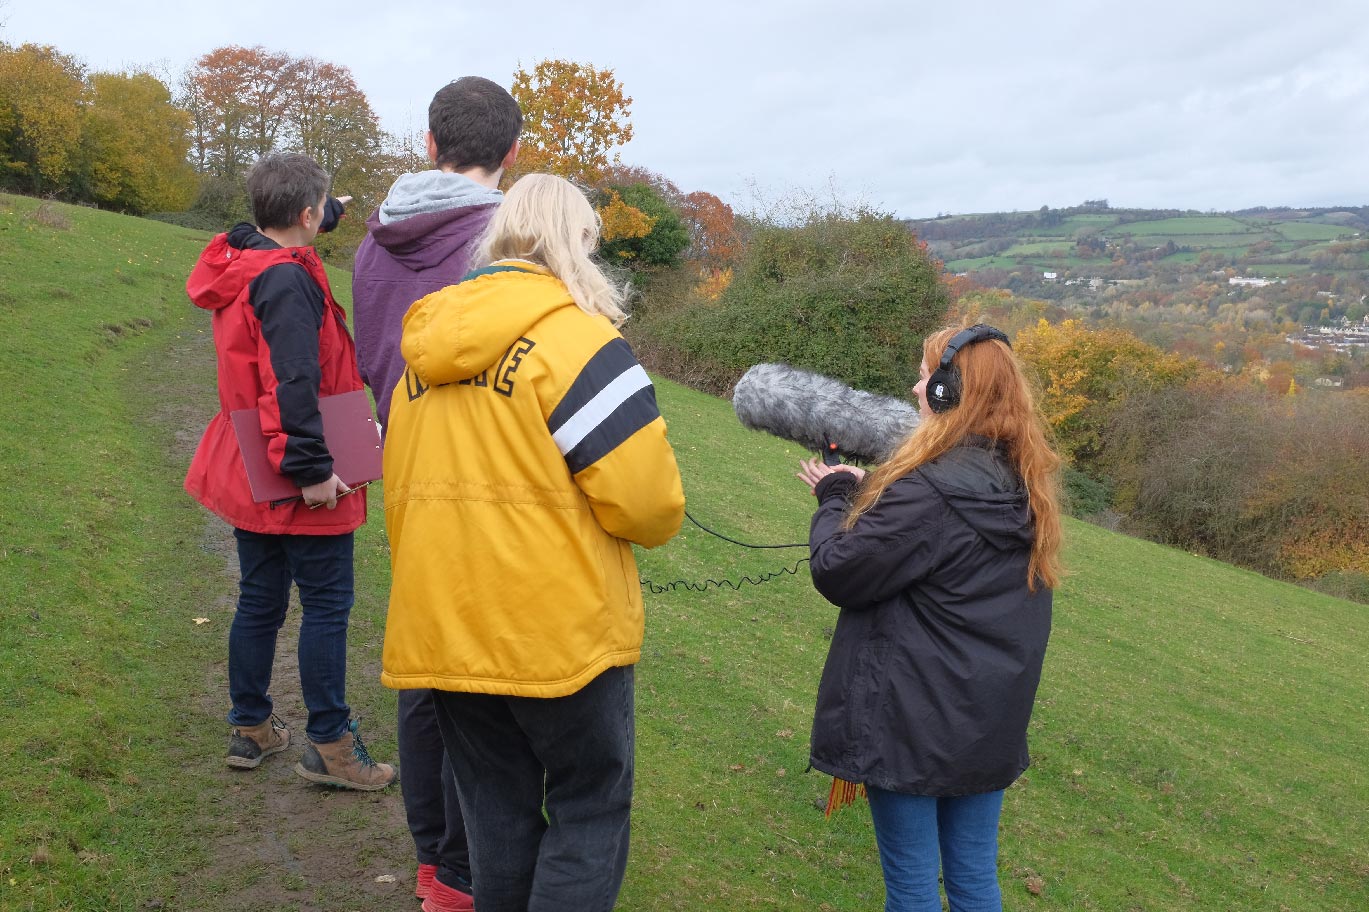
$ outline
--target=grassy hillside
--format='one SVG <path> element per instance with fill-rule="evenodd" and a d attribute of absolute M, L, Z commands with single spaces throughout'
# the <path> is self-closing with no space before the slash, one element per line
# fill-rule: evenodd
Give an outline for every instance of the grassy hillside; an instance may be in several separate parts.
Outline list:
<path fill-rule="evenodd" d="M 233 589 L 218 528 L 179 490 L 190 447 L 215 404 L 207 318 L 185 302 L 181 283 L 205 237 L 165 225 L 0 195 L 0 376 L 6 399 L 0 454 L 8 488 L 0 502 L 0 725 L 0 909 L 412 909 L 410 850 L 396 792 L 370 796 L 326 793 L 297 783 L 285 764 L 244 775 L 223 770 L 224 656 Z M 1008 910 L 1355 910 L 1369 907 L 1369 783 L 1360 764 L 1369 752 L 1364 657 L 1369 650 L 1369 619 L 1361 607 L 1079 523 L 1068 524 L 1070 579 L 1057 595 L 1056 624 L 1031 735 L 1035 764 L 1007 796 L 1000 861 Z M 648 637 L 638 675 L 638 773 L 632 856 L 620 910 L 868 910 L 883 902 L 867 809 L 822 818 L 827 780 L 804 769 L 813 694 L 836 612 L 813 592 L 804 566 L 758 586 L 648 594 Z M 798 448 L 739 427 L 727 403 L 662 381 L 658 386 L 694 517 L 737 539 L 770 543 L 803 541 L 812 498 L 793 476 Z M 358 546 L 358 604 L 353 616 L 350 695 L 381 758 L 393 758 L 393 697 L 375 682 L 388 574 L 377 496 Z M 672 544 L 640 556 L 642 574 L 656 585 L 792 569 L 804 551 L 745 551 L 688 526 Z M 346 275 L 333 277 L 345 300 Z"/>

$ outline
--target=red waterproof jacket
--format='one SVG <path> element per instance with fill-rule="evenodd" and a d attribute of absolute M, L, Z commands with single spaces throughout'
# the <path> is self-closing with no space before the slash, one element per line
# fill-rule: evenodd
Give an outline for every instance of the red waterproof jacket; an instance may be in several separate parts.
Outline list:
<path fill-rule="evenodd" d="M 259 408 L 263 433 L 268 437 L 268 455 L 273 467 L 302 487 L 329 479 L 334 463 L 324 440 L 318 398 L 361 389 L 353 341 L 346 325 L 346 315 L 334 299 L 321 262 L 312 247 L 283 248 L 245 223 L 210 241 L 188 279 L 187 291 L 194 304 L 211 312 L 217 358 L 220 411 L 209 423 L 190 465 L 184 488 L 200 503 L 236 528 L 267 534 L 341 534 L 353 531 L 365 521 L 365 491 L 339 498 L 336 509 L 310 509 L 300 501 L 276 506 L 254 502 L 230 418 L 231 411 Z"/>

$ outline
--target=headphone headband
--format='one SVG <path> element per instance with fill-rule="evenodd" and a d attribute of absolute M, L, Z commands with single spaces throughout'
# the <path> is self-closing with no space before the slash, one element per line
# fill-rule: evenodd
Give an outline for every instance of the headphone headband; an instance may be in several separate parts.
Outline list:
<path fill-rule="evenodd" d="M 1012 347 L 1009 338 L 1001 331 L 991 326 L 980 323 L 960 331 L 947 343 L 939 362 L 940 369 L 949 369 L 956 353 L 966 345 L 989 340 L 998 340 Z"/>
<path fill-rule="evenodd" d="M 961 390 L 960 370 L 953 365 L 953 360 L 958 351 L 967 345 L 990 340 L 1000 341 L 1011 347 L 1008 337 L 1001 331 L 985 324 L 977 324 L 955 334 L 948 342 L 940 358 L 937 369 L 930 374 L 925 385 L 927 403 L 933 412 L 942 413 L 954 408 L 960 402 Z"/>

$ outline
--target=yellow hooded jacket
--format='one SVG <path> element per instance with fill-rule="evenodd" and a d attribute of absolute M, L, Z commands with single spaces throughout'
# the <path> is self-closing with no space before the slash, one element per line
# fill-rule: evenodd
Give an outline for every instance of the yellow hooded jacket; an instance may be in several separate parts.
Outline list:
<path fill-rule="evenodd" d="M 642 597 L 631 543 L 654 548 L 677 534 L 683 517 L 684 497 L 675 458 L 647 376 L 609 319 L 582 312 L 559 279 L 524 261 L 502 261 L 416 302 L 405 316 L 401 349 L 408 367 L 393 393 L 384 457 L 385 510 L 393 573 L 381 679 L 386 686 L 541 697 L 573 694 L 607 668 L 634 664 L 639 658 L 644 626 Z"/>

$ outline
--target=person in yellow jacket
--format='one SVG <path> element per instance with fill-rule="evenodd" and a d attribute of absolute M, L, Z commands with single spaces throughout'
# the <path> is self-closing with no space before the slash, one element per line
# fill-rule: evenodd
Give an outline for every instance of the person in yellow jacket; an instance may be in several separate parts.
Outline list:
<path fill-rule="evenodd" d="M 393 394 L 384 458 L 385 508 L 392 560 L 392 585 L 381 681 L 392 688 L 432 688 L 468 827 L 476 907 L 483 912 L 608 911 L 616 899 L 626 865 L 634 758 L 633 666 L 639 659 L 644 627 L 643 602 L 631 543 L 654 548 L 677 534 L 685 508 L 680 476 L 650 380 L 617 330 L 623 294 L 589 259 L 599 240 L 598 217 L 582 193 L 562 178 L 534 173 L 515 183 L 491 222 L 473 270 L 463 281 L 417 301 L 405 317 L 402 341 L 406 370 Z"/>

